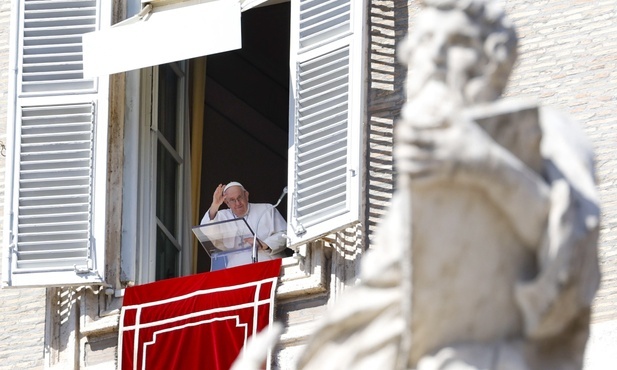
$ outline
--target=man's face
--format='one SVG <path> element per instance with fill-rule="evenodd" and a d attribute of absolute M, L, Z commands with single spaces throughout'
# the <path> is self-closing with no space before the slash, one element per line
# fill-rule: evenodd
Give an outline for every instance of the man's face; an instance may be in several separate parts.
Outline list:
<path fill-rule="evenodd" d="M 430 86 L 429 91 L 436 91 L 445 88 L 465 101 L 465 89 L 468 82 L 472 79 L 482 74 L 487 59 L 483 51 L 480 26 L 473 23 L 464 12 L 458 10 L 442 11 L 432 8 L 428 8 L 422 12 L 418 19 L 414 32 L 410 37 L 412 52 L 410 63 L 408 94 L 412 98 Z"/>
<path fill-rule="evenodd" d="M 238 186 L 232 186 L 225 191 L 224 195 L 226 204 L 232 211 L 237 217 L 241 217 L 245 216 L 248 211 L 248 199 L 249 193 L 245 190 Z"/>

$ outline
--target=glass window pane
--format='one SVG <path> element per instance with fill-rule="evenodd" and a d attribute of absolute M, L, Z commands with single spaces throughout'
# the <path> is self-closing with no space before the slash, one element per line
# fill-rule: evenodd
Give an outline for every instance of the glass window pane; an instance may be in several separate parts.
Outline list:
<path fill-rule="evenodd" d="M 164 146 L 159 142 L 157 145 L 157 193 L 156 216 L 174 236 L 177 236 L 177 215 L 178 179 L 179 165 L 170 153 L 166 151 Z"/>
<path fill-rule="evenodd" d="M 179 268 L 178 264 L 179 252 L 172 242 L 162 231 L 161 229 L 157 227 L 157 239 L 156 246 L 157 244 L 156 267 L 156 281 L 179 276 Z"/>
<path fill-rule="evenodd" d="M 178 103 L 178 77 L 176 73 L 169 64 L 159 66 L 158 124 L 158 131 L 164 136 L 171 146 L 177 149 L 177 135 Z"/>

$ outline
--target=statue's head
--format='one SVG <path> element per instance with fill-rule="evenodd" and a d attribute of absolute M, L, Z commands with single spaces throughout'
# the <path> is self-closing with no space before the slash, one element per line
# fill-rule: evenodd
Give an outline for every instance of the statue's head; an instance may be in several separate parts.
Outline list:
<path fill-rule="evenodd" d="M 423 0 L 424 8 L 416 18 L 413 31 L 399 50 L 399 56 L 402 62 L 407 63 L 409 68 L 407 92 L 410 99 L 420 93 L 430 84 L 436 81 L 444 85 L 449 90 L 460 97 L 464 105 L 495 100 L 500 96 L 505 87 L 516 58 L 517 37 L 514 28 L 497 2 L 482 0 Z"/>

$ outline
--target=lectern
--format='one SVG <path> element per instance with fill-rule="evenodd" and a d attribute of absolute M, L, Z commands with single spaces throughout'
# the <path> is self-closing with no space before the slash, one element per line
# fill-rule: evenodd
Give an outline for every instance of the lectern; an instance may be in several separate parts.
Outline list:
<path fill-rule="evenodd" d="M 244 218 L 237 218 L 233 219 L 208 223 L 203 225 L 194 226 L 192 230 L 202 246 L 208 254 L 211 259 L 211 271 L 214 271 L 236 266 L 247 264 L 253 262 L 254 233 Z"/>

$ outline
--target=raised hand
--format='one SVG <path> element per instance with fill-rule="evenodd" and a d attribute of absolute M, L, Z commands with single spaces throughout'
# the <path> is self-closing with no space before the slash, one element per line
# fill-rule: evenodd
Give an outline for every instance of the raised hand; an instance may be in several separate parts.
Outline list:
<path fill-rule="evenodd" d="M 208 211 L 209 217 L 212 221 L 216 215 L 220 207 L 224 202 L 224 197 L 223 192 L 224 186 L 223 184 L 219 184 L 216 188 L 213 194 L 212 201 L 212 203 Z"/>
<path fill-rule="evenodd" d="M 223 184 L 219 184 L 216 188 L 213 194 L 213 199 L 212 204 L 214 207 L 215 205 L 217 210 L 222 205 L 224 201 L 224 197 L 223 192 L 224 186 Z"/>

